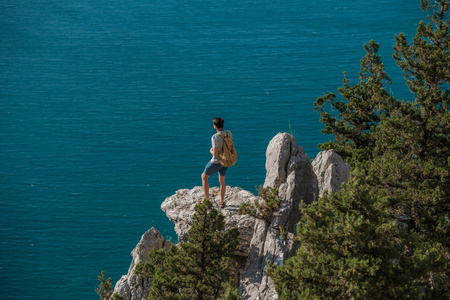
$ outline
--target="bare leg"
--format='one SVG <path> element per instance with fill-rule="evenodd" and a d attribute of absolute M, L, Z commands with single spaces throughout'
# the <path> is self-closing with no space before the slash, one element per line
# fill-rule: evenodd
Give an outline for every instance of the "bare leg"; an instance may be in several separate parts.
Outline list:
<path fill-rule="evenodd" d="M 220 191 L 220 204 L 223 204 L 224 202 L 224 201 L 226 190 L 225 176 L 220 176 L 219 174 Z"/>
<path fill-rule="evenodd" d="M 208 179 L 209 175 L 208 175 L 204 173 L 203 173 L 201 177 L 202 179 L 202 184 L 204 192 L 204 197 L 209 199 L 209 184 Z"/>

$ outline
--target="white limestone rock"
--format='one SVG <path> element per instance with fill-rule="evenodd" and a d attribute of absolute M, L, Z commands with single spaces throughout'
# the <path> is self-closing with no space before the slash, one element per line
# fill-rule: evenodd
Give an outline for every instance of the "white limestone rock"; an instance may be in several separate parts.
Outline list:
<path fill-rule="evenodd" d="M 149 254 L 152 249 L 159 249 L 163 248 L 167 250 L 172 244 L 170 241 L 165 241 L 159 231 L 152 227 L 151 229 L 144 233 L 139 242 L 131 253 L 132 259 L 127 275 L 123 275 L 119 281 L 115 284 L 114 292 L 124 296 L 126 300 L 146 300 L 148 296 L 151 280 L 146 280 L 141 276 L 134 273 L 136 266 L 140 263 L 149 262 Z"/>
<path fill-rule="evenodd" d="M 280 209 L 273 214 L 270 223 L 262 220 L 257 221 L 251 242 L 244 274 L 240 283 L 240 291 L 244 299 L 258 299 L 262 300 L 277 299 L 274 283 L 266 274 L 268 263 L 275 265 L 281 265 L 288 258 L 294 255 L 299 245 L 294 240 L 297 224 L 300 219 L 299 205 L 302 200 L 306 203 L 311 203 L 317 199 L 318 193 L 317 179 L 314 173 L 308 156 L 304 152 L 303 147 L 296 145 L 296 138 L 286 133 L 278 133 L 270 142 L 266 152 L 266 168 L 267 172 L 264 187 L 271 186 L 279 189 Z M 280 228 L 286 231 L 287 238 L 281 235 Z"/>
<path fill-rule="evenodd" d="M 342 158 L 333 150 L 321 151 L 312 162 L 313 168 L 318 180 L 319 190 L 319 197 L 321 197 L 326 190 L 333 193 L 338 191 L 343 183 L 347 182 L 350 176 L 350 166 L 344 162 Z"/>
<path fill-rule="evenodd" d="M 225 208 L 220 208 L 218 204 L 220 199 L 220 192 L 218 187 L 214 187 L 210 189 L 211 199 L 215 208 L 220 210 L 225 217 L 225 229 L 236 227 L 240 230 L 240 234 L 238 238 L 240 243 L 237 255 L 246 257 L 249 249 L 250 241 L 252 237 L 255 220 L 255 218 L 245 215 L 239 215 L 238 210 L 241 204 L 245 202 L 253 203 L 257 196 L 241 188 L 226 186 L 225 204 Z M 188 231 L 192 224 L 192 218 L 194 214 L 195 205 L 204 199 L 203 187 L 198 186 L 191 189 L 184 189 L 176 191 L 175 195 L 168 197 L 161 205 L 161 209 L 165 212 L 167 216 L 175 225 L 175 231 L 178 236 L 178 242 L 186 242 L 188 237 Z"/>

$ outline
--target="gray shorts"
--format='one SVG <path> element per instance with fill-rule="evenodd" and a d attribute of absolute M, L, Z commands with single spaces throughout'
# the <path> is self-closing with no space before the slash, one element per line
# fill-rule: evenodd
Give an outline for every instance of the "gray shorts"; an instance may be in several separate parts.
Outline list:
<path fill-rule="evenodd" d="M 210 176 L 216 173 L 217 172 L 219 172 L 220 176 L 225 176 L 227 171 L 227 167 L 223 167 L 220 163 L 218 164 L 213 163 L 210 161 L 209 161 L 204 170 L 204 172 L 205 174 Z"/>

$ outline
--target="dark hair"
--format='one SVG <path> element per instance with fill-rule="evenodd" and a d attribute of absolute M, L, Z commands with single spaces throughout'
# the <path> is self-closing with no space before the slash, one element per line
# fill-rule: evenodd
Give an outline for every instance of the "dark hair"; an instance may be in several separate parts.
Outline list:
<path fill-rule="evenodd" d="M 218 129 L 222 129 L 224 125 L 224 120 L 221 118 L 215 118 L 213 119 L 213 123 Z"/>

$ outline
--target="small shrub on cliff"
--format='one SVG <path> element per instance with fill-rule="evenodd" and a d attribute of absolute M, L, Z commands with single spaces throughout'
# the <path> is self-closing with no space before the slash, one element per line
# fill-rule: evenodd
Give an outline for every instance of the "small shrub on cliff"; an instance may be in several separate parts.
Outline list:
<path fill-rule="evenodd" d="M 265 220 L 266 222 L 270 222 L 271 217 L 274 211 L 280 207 L 280 200 L 278 197 L 278 190 L 272 187 L 268 187 L 264 188 L 260 186 L 258 190 L 258 195 L 263 201 L 255 200 L 253 204 L 246 202 L 242 203 L 238 211 L 239 214 L 245 214 L 261 219 Z"/>
<path fill-rule="evenodd" d="M 111 300 L 125 300 L 125 297 L 117 293 L 114 293 L 110 299 Z"/>
<path fill-rule="evenodd" d="M 99 295 L 102 300 L 109 299 L 110 295 L 111 297 L 112 289 L 112 282 L 111 278 L 106 279 L 104 271 L 101 271 L 101 275 L 98 276 L 98 279 L 100 282 L 96 290 L 96 293 Z"/>
<path fill-rule="evenodd" d="M 161 300 L 176 299 L 196 300 L 223 299 L 237 299 L 232 297 L 236 292 L 238 286 L 234 286 L 234 294 L 230 289 L 229 282 L 234 280 L 236 275 L 236 264 L 234 257 L 238 244 L 237 238 L 239 234 L 238 228 L 234 228 L 224 231 L 224 217 L 218 210 L 214 209 L 211 201 L 207 199 L 196 206 L 192 226 L 189 232 L 188 241 L 177 246 L 173 245 L 167 252 L 162 249 L 151 251 L 149 255 L 150 261 L 137 266 L 136 273 L 152 279 L 152 284 L 149 295 L 149 299 Z M 223 298 L 226 293 L 231 297 Z"/>
<path fill-rule="evenodd" d="M 117 293 L 112 294 L 113 292 L 112 286 L 112 282 L 111 278 L 106 279 L 105 277 L 105 273 L 106 272 L 102 271 L 100 276 L 99 274 L 98 279 L 100 282 L 97 289 L 96 288 L 96 293 L 99 295 L 102 300 L 124 300 L 125 298 L 121 295 Z"/>

